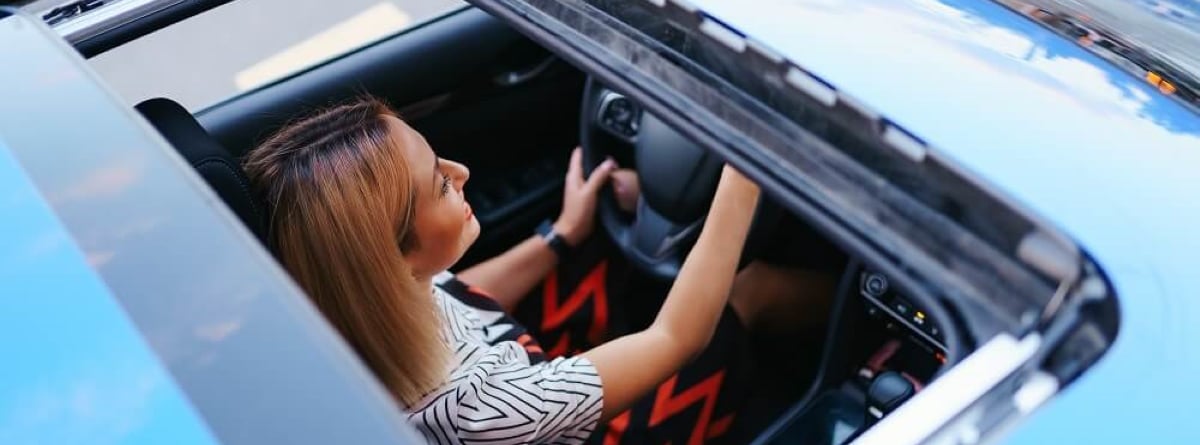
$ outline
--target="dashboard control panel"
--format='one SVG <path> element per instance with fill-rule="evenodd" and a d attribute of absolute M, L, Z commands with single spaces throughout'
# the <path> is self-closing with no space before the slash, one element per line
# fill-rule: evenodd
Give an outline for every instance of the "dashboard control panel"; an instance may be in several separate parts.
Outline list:
<path fill-rule="evenodd" d="M 859 293 L 866 302 L 868 316 L 894 324 L 898 327 L 908 331 L 911 337 L 943 354 L 946 350 L 943 333 L 937 322 L 931 318 L 927 311 L 914 305 L 911 300 L 894 288 L 886 276 L 880 273 L 864 269 L 859 274 Z"/>
<path fill-rule="evenodd" d="M 601 96 L 596 118 L 596 124 L 606 132 L 631 144 L 636 138 L 641 117 L 641 109 L 632 101 L 618 93 L 607 91 Z"/>

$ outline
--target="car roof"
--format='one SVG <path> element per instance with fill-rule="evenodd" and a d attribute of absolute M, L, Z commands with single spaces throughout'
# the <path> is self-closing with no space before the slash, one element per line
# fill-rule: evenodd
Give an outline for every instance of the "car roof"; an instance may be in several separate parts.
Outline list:
<path fill-rule="evenodd" d="M 690 0 L 697 8 L 771 49 L 918 136 L 974 174 L 1064 230 L 1103 267 L 1117 293 L 1121 310 L 1120 334 L 1106 356 L 1012 438 L 1021 443 L 1042 443 L 1065 438 L 1080 442 L 1171 440 L 1198 434 L 1185 429 L 1184 407 L 1200 396 L 1200 386 L 1181 384 L 1200 371 L 1200 358 L 1190 353 L 1189 340 L 1200 339 L 1200 284 L 1193 269 L 1200 261 L 1200 234 L 1193 228 L 1200 217 L 1200 173 L 1200 116 L 1134 76 L 1000 4 L 985 0 L 751 0 L 733 3 L 716 0 Z"/>

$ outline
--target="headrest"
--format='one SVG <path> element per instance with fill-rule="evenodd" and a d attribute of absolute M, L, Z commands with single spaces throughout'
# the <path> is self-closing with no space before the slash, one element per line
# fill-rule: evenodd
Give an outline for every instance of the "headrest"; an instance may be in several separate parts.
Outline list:
<path fill-rule="evenodd" d="M 248 178 L 240 167 L 240 163 L 205 130 L 185 108 L 170 99 L 153 98 L 139 104 L 135 107 L 187 161 L 257 238 L 266 245 L 266 222 L 265 207 L 254 198 Z"/>

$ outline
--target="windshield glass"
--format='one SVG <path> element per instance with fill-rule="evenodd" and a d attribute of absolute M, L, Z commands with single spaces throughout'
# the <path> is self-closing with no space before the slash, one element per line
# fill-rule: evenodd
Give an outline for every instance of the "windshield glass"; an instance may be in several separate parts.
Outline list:
<path fill-rule="evenodd" d="M 1193 106 L 1200 106 L 1200 0 L 997 0 L 1002 3 L 1058 31 L 1113 63 L 1154 85 L 1163 93 L 1177 97 Z"/>

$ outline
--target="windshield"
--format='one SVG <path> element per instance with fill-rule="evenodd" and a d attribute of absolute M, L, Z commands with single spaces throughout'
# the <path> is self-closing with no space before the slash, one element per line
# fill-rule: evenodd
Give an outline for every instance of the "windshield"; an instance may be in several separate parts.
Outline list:
<path fill-rule="evenodd" d="M 1002 3 L 1054 29 L 1136 76 L 1158 87 L 1160 92 L 1176 97 L 1195 107 L 1200 105 L 1200 0 L 997 0 Z"/>

